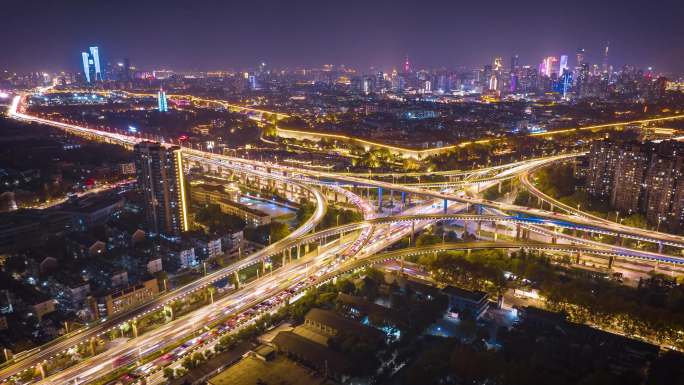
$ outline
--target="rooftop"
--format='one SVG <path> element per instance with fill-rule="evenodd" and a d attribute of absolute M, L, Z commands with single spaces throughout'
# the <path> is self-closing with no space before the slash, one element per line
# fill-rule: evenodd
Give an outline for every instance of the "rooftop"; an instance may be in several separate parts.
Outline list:
<path fill-rule="evenodd" d="M 375 329 L 363 325 L 356 321 L 343 317 L 332 311 L 315 308 L 313 308 L 306 314 L 305 319 L 329 326 L 334 329 L 339 330 L 344 330 L 353 333 L 362 335 L 368 338 L 373 338 L 382 339 L 382 333 Z"/>
<path fill-rule="evenodd" d="M 472 291 L 453 286 L 446 286 L 442 291 L 446 294 L 450 296 L 462 298 L 466 300 L 478 303 L 487 299 L 487 293 L 479 291 Z"/>

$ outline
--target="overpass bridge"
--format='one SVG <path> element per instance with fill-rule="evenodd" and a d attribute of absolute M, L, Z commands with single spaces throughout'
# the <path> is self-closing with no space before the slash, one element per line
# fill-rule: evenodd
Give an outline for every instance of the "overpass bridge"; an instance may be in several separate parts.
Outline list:
<path fill-rule="evenodd" d="M 183 148 L 183 154 L 185 158 L 214 165 L 270 179 L 300 184 L 314 195 L 321 193 L 313 185 L 333 184 L 364 185 L 392 190 L 439 199 L 464 203 L 468 205 L 478 205 L 499 208 L 497 203 L 472 198 L 457 194 L 432 191 L 412 186 L 405 186 L 350 176 L 304 170 L 266 162 L 259 162 L 209 153 Z M 370 219 L 364 222 L 339 227 L 308 235 L 324 212 L 317 210 L 318 214 L 292 236 L 247 258 L 240 263 L 204 277 L 190 287 L 183 289 L 186 294 L 203 288 L 217 281 L 276 255 L 282 253 L 284 259 L 292 259 L 293 252 L 301 254 L 300 248 L 315 242 L 324 243 L 329 237 L 361 230 L 372 229 L 375 225 L 392 222 L 389 218 L 386 223 L 379 219 Z M 61 122 L 55 122 L 27 115 L 17 110 L 20 101 L 16 99 L 10 114 L 16 118 L 48 124 L 90 138 L 105 139 L 124 146 L 132 146 L 140 140 L 129 136 L 95 130 Z M 501 173 L 514 175 L 538 164 L 554 161 L 574 155 L 566 154 L 540 160 L 530 160 L 522 162 L 515 167 L 506 169 Z M 139 317 L 159 309 L 160 303 L 174 298 L 183 298 L 179 292 L 169 293 L 169 297 L 161 298 L 148 308 L 140 310 Z M 399 217 L 396 222 L 408 222 L 441 220 L 436 217 Z M 575 246 L 584 250 L 591 250 L 620 255 L 620 251 L 607 247 L 605 251 L 601 247 L 593 246 Z M 534 209 L 522 208 L 534 211 L 534 215 L 546 219 L 560 219 L 557 214 Z M 465 217 L 457 218 L 452 216 L 444 219 L 475 221 L 497 221 L 490 217 L 484 218 Z M 551 245 L 549 249 L 573 251 L 572 245 Z M 529 223 L 529 219 L 513 219 L 509 217 L 499 221 L 511 223 Z M 98 330 L 88 331 L 89 335 L 101 335 L 112 328 L 103 327 Z M 46 360 L 50 353 L 46 350 L 35 356 Z M 319 195 L 316 199 L 319 205 L 324 204 L 325 198 Z M 592 222 L 583 223 L 569 222 L 578 225 L 592 226 Z M 510 242 L 518 247 L 522 242 Z M 680 263 L 679 259 L 667 262 Z M 3 368 L 0 377 L 6 373 Z M 60 350 L 52 349 L 53 353 Z"/>

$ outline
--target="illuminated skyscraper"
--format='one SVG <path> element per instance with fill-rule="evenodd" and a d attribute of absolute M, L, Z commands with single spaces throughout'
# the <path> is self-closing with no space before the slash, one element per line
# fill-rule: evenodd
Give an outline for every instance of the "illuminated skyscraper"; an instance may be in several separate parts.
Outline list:
<path fill-rule="evenodd" d="M 167 98 L 165 91 L 161 88 L 158 92 L 158 110 L 161 112 L 166 112 L 168 111 Z"/>
<path fill-rule="evenodd" d="M 86 81 L 86 82 L 90 83 L 91 82 L 90 71 L 90 62 L 89 55 L 86 51 L 81 53 L 82 57 L 84 74 Z"/>
<path fill-rule="evenodd" d="M 410 73 L 411 69 L 411 68 L 408 56 L 406 56 L 405 59 L 404 65 L 403 70 L 404 68 L 404 73 Z"/>
<path fill-rule="evenodd" d="M 85 78 L 88 83 L 96 81 L 102 81 L 103 79 L 100 62 L 99 52 L 99 48 L 97 46 L 89 47 L 89 52 L 81 52 L 84 74 Z"/>
<path fill-rule="evenodd" d="M 134 149 L 137 176 L 139 188 L 143 191 L 146 221 L 149 231 L 155 234 L 159 234 L 172 239 L 176 239 L 189 228 L 185 184 L 180 146 L 164 146 L 157 142 L 144 141 L 136 145 Z"/>
<path fill-rule="evenodd" d="M 511 72 L 517 70 L 519 67 L 519 55 L 516 54 L 511 57 L 511 61 L 510 68 Z"/>
<path fill-rule="evenodd" d="M 494 60 L 494 65 L 493 67 L 494 71 L 498 72 L 502 70 L 503 68 L 503 59 L 500 57 L 496 57 Z"/>
<path fill-rule="evenodd" d="M 603 73 L 607 73 L 609 70 L 609 42 L 607 42 L 604 52 L 602 67 L 602 69 Z"/>
<path fill-rule="evenodd" d="M 548 57 L 544 58 L 540 66 L 540 73 L 545 76 L 550 77 L 554 72 L 555 74 L 555 66 L 558 61 L 557 57 L 551 56 Z"/>
<path fill-rule="evenodd" d="M 96 46 L 91 46 L 89 48 L 94 67 L 95 73 L 95 80 L 99 81 L 103 80 L 100 63 L 99 50 L 100 49 Z"/>
<path fill-rule="evenodd" d="M 559 72 L 559 76 L 561 76 L 563 75 L 565 71 L 569 70 L 568 63 L 568 55 L 561 55 L 560 58 Z"/>
<path fill-rule="evenodd" d="M 585 61 L 585 49 L 581 48 L 577 50 L 576 55 L 576 68 L 581 68 Z"/>

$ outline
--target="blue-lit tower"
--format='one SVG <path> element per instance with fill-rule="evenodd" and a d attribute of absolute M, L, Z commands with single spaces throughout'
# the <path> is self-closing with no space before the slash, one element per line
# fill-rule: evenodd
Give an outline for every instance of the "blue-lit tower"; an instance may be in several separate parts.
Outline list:
<path fill-rule="evenodd" d="M 161 112 L 166 112 L 168 111 L 167 98 L 165 91 L 161 88 L 158 92 L 158 110 Z"/>
<path fill-rule="evenodd" d="M 567 99 L 567 95 L 573 83 L 573 73 L 566 70 L 559 78 L 556 84 L 556 91 L 562 95 L 563 99 Z"/>
<path fill-rule="evenodd" d="M 99 54 L 99 48 L 96 46 L 91 46 L 89 48 L 94 67 L 95 75 L 95 81 L 99 81 L 103 80 L 103 78 L 101 70 Z"/>
<path fill-rule="evenodd" d="M 82 52 L 82 56 L 84 75 L 85 77 L 87 82 L 89 83 L 91 82 L 90 73 L 90 61 L 89 54 L 86 52 Z"/>
<path fill-rule="evenodd" d="M 99 52 L 99 48 L 97 46 L 89 47 L 89 52 L 82 52 L 81 54 L 84 73 L 85 78 L 87 83 L 98 81 L 102 81 L 103 79 L 100 62 Z"/>

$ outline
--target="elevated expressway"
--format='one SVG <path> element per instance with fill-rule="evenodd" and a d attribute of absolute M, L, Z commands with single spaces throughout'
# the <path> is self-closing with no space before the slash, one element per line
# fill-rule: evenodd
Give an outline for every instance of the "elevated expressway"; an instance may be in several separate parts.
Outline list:
<path fill-rule="evenodd" d="M 387 191 L 396 191 L 437 199 L 446 202 L 458 202 L 473 206 L 489 207 L 506 212 L 512 212 L 545 220 L 551 220 L 562 221 L 587 228 L 594 228 L 598 231 L 602 231 L 604 234 L 677 247 L 684 248 L 684 237 L 676 235 L 631 227 L 608 221 L 592 219 L 578 213 L 570 215 L 500 202 L 489 201 L 485 199 L 467 196 L 464 192 L 457 193 L 437 191 L 433 191 L 419 187 L 407 186 L 372 180 L 329 173 L 306 171 L 307 175 L 315 175 L 323 179 L 328 179 L 333 182 L 350 185 L 379 187 Z M 506 170 L 502 174 L 523 172 L 530 168 L 534 168 L 545 162 L 551 162 L 576 155 L 572 154 L 536 162 L 530 161 L 529 166 Z"/>
<path fill-rule="evenodd" d="M 550 251 L 574 254 L 584 253 L 605 256 L 619 256 L 619 254 L 614 253 L 607 249 L 597 249 L 592 246 L 558 244 L 554 244 L 535 242 L 508 241 L 496 242 L 488 242 L 476 241 L 478 242 L 448 243 L 443 243 L 420 247 L 413 247 L 380 253 L 361 259 L 355 260 L 335 271 L 325 275 L 321 279 L 319 284 L 322 284 L 334 277 L 342 275 L 358 269 L 364 268 L 368 266 L 393 260 L 401 259 L 412 256 L 427 255 L 445 251 L 464 251 L 473 250 L 496 249 L 539 251 Z"/>
<path fill-rule="evenodd" d="M 453 193 L 446 191 L 433 191 L 417 186 L 407 186 L 348 175 L 299 169 L 272 163 L 255 161 L 183 148 L 183 152 L 187 157 L 196 161 L 210 163 L 217 167 L 224 167 L 247 173 L 254 173 L 266 178 L 301 181 L 303 177 L 310 178 L 305 181 L 309 184 L 359 186 L 368 186 L 382 188 L 388 191 L 395 191 L 442 200 L 446 203 L 450 201 L 464 203 L 467 207 L 473 205 L 492 208 L 506 212 L 514 212 L 544 220 L 561 221 L 574 226 L 579 229 L 592 231 L 598 233 L 679 247 L 684 247 L 684 237 L 653 231 L 632 228 L 598 218 L 591 218 L 576 212 L 569 215 L 471 197 L 463 193 Z M 131 145 L 140 139 L 126 135 L 90 129 L 70 124 L 55 122 L 25 114 L 19 111 L 20 98 L 16 97 L 10 109 L 10 115 L 18 119 L 38 122 L 58 127 L 80 135 L 91 137 L 104 138 L 123 145 Z M 469 179 L 498 170 L 503 170 L 493 180 L 513 177 L 548 164 L 578 156 L 578 152 L 522 161 L 509 165 L 503 165 L 471 172 L 457 172 Z M 476 183 L 483 183 L 474 179 Z"/>
<path fill-rule="evenodd" d="M 237 169 L 242 172 L 260 173 L 265 177 L 271 174 L 279 174 L 276 178 L 297 180 L 302 176 L 316 178 L 320 184 L 332 184 L 352 186 L 367 186 L 383 188 L 387 191 L 395 191 L 442 200 L 493 208 L 506 212 L 513 212 L 549 220 L 560 220 L 580 226 L 593 227 L 607 235 L 618 236 L 648 242 L 684 248 L 684 237 L 653 231 L 633 228 L 599 218 L 591 218 L 576 212 L 570 215 L 498 202 L 494 202 L 479 198 L 469 197 L 462 193 L 434 191 L 416 186 L 407 186 L 348 175 L 300 169 L 272 163 L 255 161 L 183 148 L 183 152 L 199 161 L 206 161 L 222 167 Z M 35 117 L 22 113 L 18 107 L 22 98 L 16 96 L 10 109 L 10 115 L 21 120 L 33 121 L 58 127 L 80 135 L 91 137 L 104 138 L 117 143 L 130 146 L 141 139 L 125 135 L 91 129 Z M 568 159 L 579 155 L 578 152 L 516 162 L 513 167 L 506 166 L 495 166 L 495 169 L 503 170 L 496 178 L 508 178 L 560 160 Z M 468 173 L 467 176 L 473 177 L 492 171 L 488 169 Z"/>
<path fill-rule="evenodd" d="M 210 161 L 216 165 L 247 173 L 253 173 L 265 178 L 286 181 L 290 183 L 300 183 L 310 191 L 316 191 L 318 206 L 323 206 L 321 210 L 317 208 L 316 213 L 308 223 L 287 239 L 241 261 L 239 265 L 229 267 L 204 277 L 187 289 L 183 288 L 185 293 L 200 289 L 241 269 L 254 264 L 279 253 L 291 254 L 292 249 L 301 245 L 317 241 L 341 233 L 355 231 L 373 225 L 382 223 L 382 219 L 372 219 L 363 223 L 344 226 L 305 236 L 306 232 L 310 231 L 323 214 L 325 198 L 318 191 L 307 186 L 314 184 L 331 186 L 346 185 L 379 187 L 443 200 L 463 203 L 466 208 L 470 205 L 479 205 L 521 212 L 543 218 L 559 220 L 558 214 L 510 205 L 502 206 L 498 203 L 472 198 L 459 194 L 431 191 L 421 188 L 392 184 L 351 176 L 297 169 L 276 164 L 259 162 L 213 154 L 183 148 L 184 155 L 199 161 Z M 27 115 L 18 110 L 19 99 L 15 99 L 9 114 L 18 119 L 37 122 L 58 127 L 83 136 L 100 140 L 104 138 L 108 141 L 130 147 L 140 140 L 124 135 L 99 131 L 59 122 L 55 122 Z M 433 214 L 423 216 L 398 217 L 397 223 L 409 221 L 427 223 L 439 219 L 502 221 L 529 221 L 534 219 L 490 217 L 445 217 L 439 218 Z M 559 160 L 573 155 L 563 155 L 548 159 L 519 162 L 518 166 L 506 168 L 502 175 L 506 177 L 547 162 Z M 30 367 L 29 361 L 38 362 L 42 359 L 49 359 L 50 355 L 47 351 L 42 351 L 0 372 L 0 376 L 6 377 L 8 373 L 22 369 L 16 366 Z M 588 253 L 600 251 L 596 246 L 546 245 L 555 250 L 583 251 Z M 158 299 L 151 306 L 156 309 L 174 298 L 182 298 L 181 292 L 176 291 Z M 104 334 L 114 326 L 97 328 L 103 331 L 98 334 L 89 330 L 72 337 L 83 341 L 91 337 L 82 337 Z M 581 218 L 571 217 L 569 222 L 577 226 L 592 226 L 593 222 L 582 223 Z M 671 242 L 680 246 L 679 239 L 673 240 L 665 238 L 663 242 Z M 390 242 L 382 242 L 375 249 L 380 250 Z M 366 260 L 374 253 L 367 253 L 360 260 Z M 138 312 L 138 316 L 146 314 L 153 309 Z M 49 349 L 54 353 L 61 351 L 60 349 Z M 517 242 L 514 248 L 519 248 L 521 243 Z M 660 238 L 667 234 L 656 233 Z M 601 252 L 612 253 L 609 249 Z M 612 252 L 616 255 L 624 255 L 616 252 Z M 679 263 L 678 260 L 668 262 Z M 63 347 L 69 344 L 59 345 Z"/>
<path fill-rule="evenodd" d="M 325 180 L 342 185 L 379 187 L 389 191 L 397 191 L 442 200 L 446 202 L 450 201 L 493 208 L 507 212 L 514 212 L 546 219 L 562 220 L 579 225 L 600 227 L 609 235 L 621 236 L 647 242 L 684 248 L 684 237 L 653 231 L 633 228 L 601 219 L 591 218 L 579 213 L 568 215 L 538 209 L 491 201 L 455 193 L 435 191 L 416 186 L 407 186 L 348 175 L 300 169 L 272 163 L 255 161 L 183 148 L 183 152 L 225 167 L 236 167 L 245 172 L 252 172 L 259 170 L 268 174 L 277 173 L 283 177 L 296 179 L 298 174 L 316 178 L 323 184 Z M 22 113 L 18 107 L 21 99 L 16 96 L 10 109 L 10 115 L 21 120 L 33 121 L 58 127 L 80 135 L 102 138 L 124 145 L 130 146 L 141 139 L 125 135 L 85 128 L 60 122 L 55 122 Z M 512 167 L 506 166 L 494 166 L 503 170 L 497 178 L 504 178 L 522 173 L 553 162 L 579 156 L 577 152 L 518 162 Z M 481 172 L 487 172 L 491 170 L 481 170 L 474 172 L 468 172 L 467 176 L 475 177 Z"/>
<path fill-rule="evenodd" d="M 303 190 L 308 191 L 316 203 L 314 214 L 303 225 L 296 229 L 284 239 L 269 246 L 231 265 L 209 274 L 189 284 L 167 293 L 129 312 L 112 317 L 70 336 L 42 346 L 38 352 L 18 359 L 13 363 L 0 369 L 0 379 L 5 378 L 31 367 L 90 339 L 102 336 L 123 323 L 146 315 L 161 309 L 166 305 L 202 289 L 215 282 L 232 275 L 236 272 L 263 261 L 274 255 L 286 252 L 290 253 L 292 248 L 304 244 L 310 238 L 300 238 L 314 229 L 324 216 L 327 205 L 327 200 L 319 190 L 298 180 L 271 173 L 265 173 L 258 170 L 240 170 L 257 174 L 262 177 L 286 182 L 297 186 Z M 63 129 L 88 138 L 102 140 L 103 134 L 98 131 L 60 122 L 56 122 L 27 115 L 18 111 L 20 99 L 16 97 L 10 109 L 10 116 L 20 120 L 42 123 Z M 121 145 L 130 148 L 141 139 L 109 132 L 104 135 L 110 143 Z"/>
<path fill-rule="evenodd" d="M 378 226 L 389 224 L 422 222 L 457 221 L 467 223 L 494 223 L 549 227 L 553 229 L 558 228 L 575 229 L 596 232 L 594 229 L 580 228 L 573 225 L 557 221 L 546 221 L 530 218 L 515 216 L 486 215 L 454 213 L 446 214 L 425 214 L 399 215 L 370 219 L 362 222 L 358 222 L 332 228 L 302 237 L 301 243 L 308 243 L 351 232 L 361 229 L 369 225 Z M 597 254 L 607 256 L 612 256 L 652 262 L 660 262 L 679 265 L 684 265 L 684 257 L 678 257 L 602 243 L 592 241 L 571 235 L 565 234 L 552 230 L 543 234 L 565 239 L 569 242 L 575 243 L 579 250 L 589 254 Z M 521 240 L 514 242 L 518 245 L 534 244 L 524 240 L 522 232 L 519 237 Z M 565 244 L 543 243 L 552 247 L 563 247 L 574 246 L 571 244 Z M 492 243 L 499 244 L 506 244 L 506 241 Z"/>
<path fill-rule="evenodd" d="M 311 190 L 317 201 L 317 207 L 311 218 L 303 225 L 292 232 L 288 237 L 252 254 L 237 262 L 207 275 L 177 289 L 164 294 L 150 302 L 128 312 L 106 319 L 102 323 L 97 323 L 80 332 L 41 347 L 39 351 L 23 358 L 0 370 L 0 380 L 32 367 L 93 338 L 102 337 L 122 324 L 160 310 L 170 303 L 186 297 L 216 282 L 231 276 L 244 269 L 262 262 L 272 256 L 285 253 L 291 254 L 292 248 L 302 245 L 311 240 L 311 238 L 300 238 L 312 230 L 325 214 L 326 200 L 318 190 L 302 185 L 302 188 Z"/>
<path fill-rule="evenodd" d="M 519 178 L 523 187 L 538 199 L 539 203 L 547 203 L 550 207 L 552 211 L 556 208 L 571 214 L 588 218 L 597 222 L 608 224 L 614 224 L 615 222 L 597 216 L 587 212 L 581 211 L 580 208 L 573 207 L 557 200 L 547 195 L 537 188 L 529 179 L 530 175 L 535 171 L 542 167 L 536 167 L 528 171 L 520 174 Z"/>

